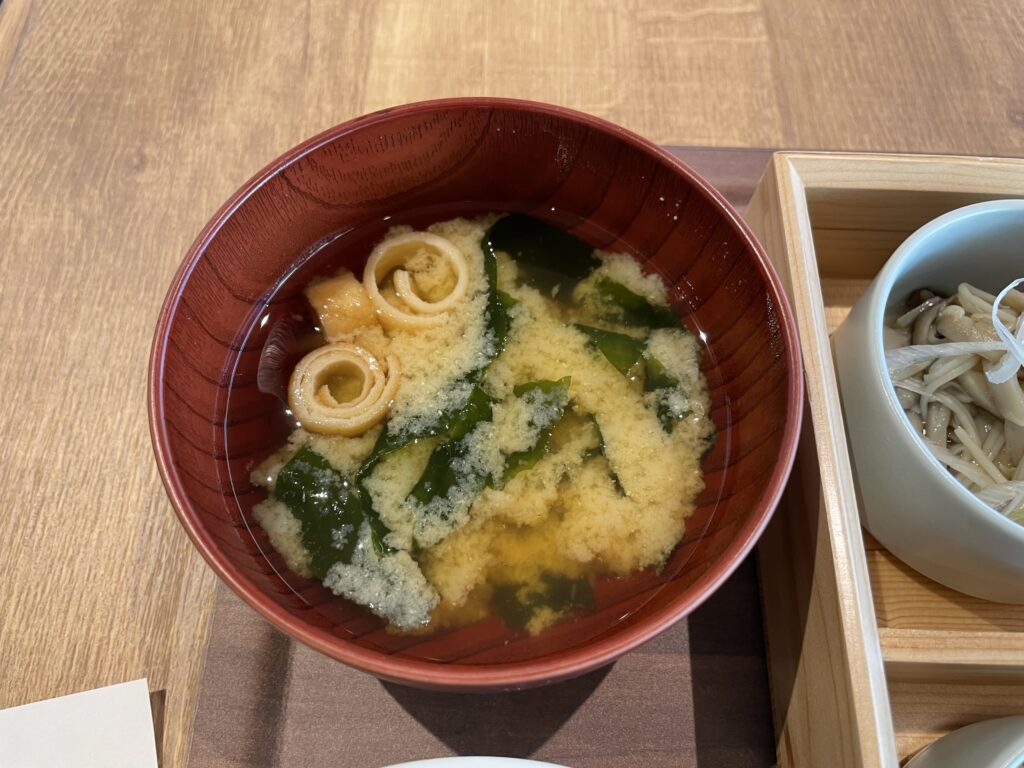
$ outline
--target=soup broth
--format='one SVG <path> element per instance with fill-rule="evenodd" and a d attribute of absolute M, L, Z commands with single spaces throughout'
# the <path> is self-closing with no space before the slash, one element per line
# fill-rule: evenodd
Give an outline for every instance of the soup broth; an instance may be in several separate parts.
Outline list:
<path fill-rule="evenodd" d="M 562 230 L 520 214 L 447 220 L 418 231 L 397 226 L 374 246 L 362 277 L 345 270 L 312 280 L 304 289 L 313 328 L 293 320 L 270 332 L 259 374 L 261 390 L 286 394 L 296 425 L 284 446 L 254 470 L 251 479 L 268 493 L 252 512 L 289 568 L 374 611 L 396 632 L 421 633 L 474 622 L 496 612 L 509 628 L 536 634 L 568 616 L 592 608 L 594 579 L 663 566 L 680 540 L 703 483 L 699 460 L 714 439 L 706 381 L 700 371 L 700 346 L 669 305 L 667 287 L 657 275 L 646 275 L 631 256 L 598 251 Z"/>

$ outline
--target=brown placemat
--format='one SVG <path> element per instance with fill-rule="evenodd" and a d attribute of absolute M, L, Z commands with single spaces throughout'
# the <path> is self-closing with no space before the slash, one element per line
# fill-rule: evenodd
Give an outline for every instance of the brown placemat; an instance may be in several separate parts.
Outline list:
<path fill-rule="evenodd" d="M 608 667 L 572 681 L 525 692 L 497 694 L 449 694 L 425 691 L 383 682 L 334 661 L 291 640 L 252 611 L 221 583 L 218 587 L 189 760 L 189 768 L 376 768 L 411 760 L 454 755 L 492 755 L 535 758 L 578 768 L 697 766 L 701 768 L 767 768 L 776 762 L 756 569 L 751 556 L 708 601 L 684 621 Z M 761 150 L 672 149 L 742 209 L 748 201 L 771 153 Z"/>

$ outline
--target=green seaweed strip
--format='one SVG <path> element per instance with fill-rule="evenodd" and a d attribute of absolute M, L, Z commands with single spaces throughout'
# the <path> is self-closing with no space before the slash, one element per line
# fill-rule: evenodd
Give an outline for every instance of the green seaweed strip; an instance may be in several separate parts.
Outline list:
<path fill-rule="evenodd" d="M 436 424 L 421 432 L 407 432 L 396 435 L 390 432 L 386 423 L 370 454 L 357 471 L 356 478 L 361 483 L 383 458 L 424 438 L 436 435 L 444 429 L 445 415 L 442 415 Z"/>
<path fill-rule="evenodd" d="M 423 430 L 406 432 L 396 435 L 389 432 L 386 424 L 371 453 L 361 466 L 356 476 L 358 481 L 364 479 L 383 458 L 422 439 L 442 435 L 450 437 L 453 430 L 458 429 L 461 421 L 472 415 L 479 406 L 479 399 L 488 397 L 478 384 L 474 384 L 466 401 L 455 406 L 439 415 L 438 420 Z M 466 378 L 470 381 L 477 381 L 480 377 L 476 372 Z"/>
<path fill-rule="evenodd" d="M 650 328 L 680 328 L 682 323 L 670 307 L 653 305 L 643 297 L 633 292 L 621 284 L 605 276 L 600 276 L 595 283 L 595 290 L 604 301 L 613 305 L 621 310 L 623 319 L 626 324 L 643 326 Z"/>
<path fill-rule="evenodd" d="M 459 441 L 450 441 L 437 446 L 432 452 L 423 473 L 410 493 L 409 498 L 414 500 L 421 505 L 425 505 L 435 498 L 447 496 L 451 488 L 459 484 L 459 478 L 452 466 L 455 460 L 465 454 L 465 445 Z M 481 489 L 486 481 L 485 477 L 480 484 Z M 472 478 L 465 478 L 468 482 Z"/>
<path fill-rule="evenodd" d="M 609 474 L 613 481 L 615 487 L 620 496 L 625 496 L 625 490 L 617 474 L 612 467 L 607 455 L 607 449 L 603 433 L 595 416 L 590 413 L 589 418 L 597 433 L 598 439 L 598 444 L 595 448 L 589 449 L 584 454 L 584 459 L 595 458 L 599 456 L 603 458 L 608 466 Z"/>
<path fill-rule="evenodd" d="M 644 354 L 645 372 L 645 378 L 644 391 L 649 392 L 655 392 L 660 390 L 676 388 L 681 389 L 679 381 L 667 371 L 664 365 L 655 357 L 645 350 Z M 676 422 L 683 419 L 691 413 L 688 409 L 679 413 L 672 410 L 665 397 L 659 397 L 656 409 L 659 422 L 666 433 L 671 433 Z"/>
<path fill-rule="evenodd" d="M 557 416 L 548 424 L 543 425 L 537 443 L 528 450 L 512 454 L 507 459 L 501 479 L 489 478 L 483 475 L 459 478 L 453 467 L 457 460 L 465 456 L 467 451 L 466 436 L 481 423 L 492 418 L 492 400 L 481 387 L 475 386 L 467 408 L 453 420 L 447 432 L 447 440 L 434 449 L 420 478 L 408 496 L 420 505 L 426 505 L 436 498 L 446 498 L 455 485 L 462 485 L 479 492 L 490 482 L 497 487 L 502 487 L 518 473 L 532 467 L 546 454 L 552 431 L 568 402 L 569 376 L 557 381 L 540 381 L 514 386 L 514 395 L 522 397 L 537 396 L 554 399 L 559 405 Z"/>
<path fill-rule="evenodd" d="M 494 587 L 491 600 L 493 608 L 507 627 L 514 630 L 521 630 L 526 627 L 537 609 L 519 596 L 522 584 L 501 584 Z"/>
<path fill-rule="evenodd" d="M 563 284 L 566 290 L 571 290 L 595 268 L 600 264 L 590 245 L 560 228 L 524 214 L 511 214 L 498 220 L 488 231 L 484 239 L 485 251 L 503 251 L 518 263 L 520 271 L 530 284 L 544 292 L 549 292 L 557 286 Z"/>
<path fill-rule="evenodd" d="M 287 506 L 301 524 L 303 544 L 310 556 L 311 570 L 321 581 L 336 562 L 350 563 L 357 543 L 361 525 L 365 520 L 370 524 L 371 533 L 381 537 L 380 546 L 387 530 L 366 503 L 363 491 L 334 469 L 326 459 L 304 445 L 279 472 L 274 489 L 274 496 Z"/>
<path fill-rule="evenodd" d="M 644 391 L 649 392 L 665 388 L 670 388 L 679 386 L 679 381 L 669 373 L 663 364 L 655 357 L 645 350 L 643 354 L 645 366 L 645 376 Z"/>
<path fill-rule="evenodd" d="M 676 423 L 690 415 L 691 411 L 687 410 L 679 412 L 673 411 L 666 401 L 662 400 L 658 402 L 656 411 L 658 418 L 663 430 L 668 434 L 672 432 Z"/>
<path fill-rule="evenodd" d="M 546 608 L 560 615 L 566 615 L 577 610 L 589 611 L 594 609 L 594 599 L 592 587 L 586 578 L 572 578 L 546 571 L 542 574 L 538 583 L 529 585 L 518 583 L 497 585 L 492 595 L 492 604 L 496 612 L 510 629 L 519 630 L 524 629 L 539 611 Z"/>
<path fill-rule="evenodd" d="M 643 356 L 644 348 L 644 342 L 624 334 L 577 323 L 576 328 L 588 336 L 590 341 L 623 376 L 629 377 L 631 372 Z"/>
<path fill-rule="evenodd" d="M 489 241 L 487 233 L 481 241 L 481 247 L 484 259 L 484 267 L 488 285 L 488 299 L 486 311 L 487 326 L 494 336 L 495 340 L 495 350 L 487 364 L 504 349 L 511 327 L 509 311 L 516 302 L 510 295 L 499 290 L 497 286 L 497 260 L 496 253 Z"/>
<path fill-rule="evenodd" d="M 565 377 L 557 381 L 543 380 L 517 385 L 513 388 L 514 395 L 521 397 L 547 400 L 556 406 L 556 410 L 541 427 L 538 438 L 534 445 L 526 450 L 510 454 L 506 459 L 505 467 L 501 478 L 495 482 L 496 487 L 502 488 L 516 475 L 535 466 L 547 453 L 554 427 L 561 418 L 568 403 L 568 394 L 572 377 Z"/>
<path fill-rule="evenodd" d="M 447 435 L 450 440 L 460 440 L 482 422 L 491 420 L 493 399 L 477 384 L 472 390 L 465 408 L 450 419 L 447 431 Z"/>
<path fill-rule="evenodd" d="M 679 385 L 678 380 L 670 374 L 662 363 L 647 350 L 645 342 L 624 334 L 581 324 L 574 326 L 587 335 L 592 343 L 620 373 L 628 378 L 634 370 L 638 363 L 643 362 L 644 390 L 648 392 Z"/>
<path fill-rule="evenodd" d="M 506 292 L 496 289 L 495 293 L 502 305 L 508 310 L 520 303 L 516 298 Z"/>
<path fill-rule="evenodd" d="M 465 455 L 467 449 L 465 437 L 480 423 L 491 420 L 492 414 L 492 400 L 480 386 L 475 386 L 465 408 L 451 419 L 446 432 L 447 440 L 433 450 L 422 475 L 408 496 L 423 506 L 435 498 L 445 498 L 452 488 L 460 483 L 453 466 L 455 460 Z M 464 478 L 463 483 L 482 489 L 487 481 L 486 476 Z"/>
<path fill-rule="evenodd" d="M 627 378 L 631 378 L 638 364 L 642 362 L 642 371 L 645 392 L 654 392 L 660 390 L 679 387 L 679 381 L 671 375 L 660 361 L 648 352 L 645 343 L 627 335 L 584 325 L 575 326 L 586 334 L 594 345 L 619 372 Z M 674 412 L 669 406 L 666 398 L 662 397 L 658 401 L 656 412 L 659 422 L 666 433 L 671 433 L 675 423 L 689 415 L 690 411 Z M 621 489 L 621 485 L 616 477 L 616 485 Z"/>

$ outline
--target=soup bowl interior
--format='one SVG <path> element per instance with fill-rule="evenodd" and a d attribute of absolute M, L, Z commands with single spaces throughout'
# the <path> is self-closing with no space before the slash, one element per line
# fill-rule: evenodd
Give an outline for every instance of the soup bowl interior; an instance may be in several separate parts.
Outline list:
<path fill-rule="evenodd" d="M 273 163 L 235 194 L 200 234 L 170 289 L 157 329 L 150 369 L 150 423 L 163 479 L 185 529 L 212 567 L 240 596 L 282 630 L 333 657 L 387 679 L 432 687 L 474 689 L 516 688 L 558 680 L 600 666 L 654 635 L 696 607 L 731 572 L 753 545 L 776 503 L 792 461 L 800 417 L 801 379 L 792 320 L 780 288 L 758 244 L 722 197 L 681 163 L 648 142 L 602 121 L 555 107 L 511 101 L 465 99 L 412 105 L 361 118 L 308 141 Z M 518 210 L 557 224 L 602 249 L 627 252 L 665 279 L 681 319 L 704 343 L 702 367 L 708 381 L 718 440 L 701 462 L 706 481 L 679 545 L 664 568 L 600 581 L 594 586 L 596 609 L 533 637 L 509 632 L 497 618 L 427 636 L 392 635 L 373 614 L 290 572 L 252 517 L 251 508 L 266 495 L 248 479 L 253 468 L 282 445 L 292 427 L 279 399 L 265 392 L 257 375 L 263 346 L 280 319 L 301 310 L 303 284 L 343 265 L 358 273 L 373 243 L 395 224 L 421 226 L 455 216 Z"/>

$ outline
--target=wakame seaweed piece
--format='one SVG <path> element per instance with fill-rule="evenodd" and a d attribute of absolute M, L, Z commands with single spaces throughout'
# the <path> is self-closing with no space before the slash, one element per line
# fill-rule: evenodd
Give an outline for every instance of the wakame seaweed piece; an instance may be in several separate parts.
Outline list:
<path fill-rule="evenodd" d="M 510 309 L 520 303 L 516 298 L 504 291 L 496 289 L 495 294 L 506 309 Z"/>
<path fill-rule="evenodd" d="M 385 538 L 391 531 L 384 523 L 372 506 L 372 501 L 369 495 L 360 484 L 360 491 L 364 494 L 366 511 L 366 518 L 369 526 L 370 532 L 371 543 L 376 553 L 381 556 L 396 551 L 395 548 L 388 544 Z"/>
<path fill-rule="evenodd" d="M 529 283 L 541 291 L 548 292 L 562 283 L 564 289 L 570 291 L 594 269 L 600 264 L 592 246 L 558 227 L 524 214 L 511 214 L 500 219 L 493 224 L 484 237 L 485 253 L 489 250 L 494 254 L 501 250 L 516 261 Z"/>
<path fill-rule="evenodd" d="M 495 586 L 492 593 L 491 602 L 494 610 L 508 628 L 515 630 L 522 630 L 528 625 L 536 610 L 534 606 L 525 601 L 519 594 L 524 585 L 514 584 L 500 584 Z"/>
<path fill-rule="evenodd" d="M 536 584 L 513 583 L 496 585 L 492 594 L 492 607 L 509 629 L 520 630 L 526 628 L 536 614 L 546 608 L 561 616 L 577 610 L 590 611 L 595 607 L 592 587 L 586 578 L 573 578 L 545 571 Z"/>
<path fill-rule="evenodd" d="M 533 467 L 546 455 L 554 428 L 563 415 L 568 402 L 571 377 L 564 377 L 556 381 L 542 380 L 517 385 L 512 388 L 515 395 L 535 402 L 539 400 L 545 407 L 542 420 L 532 425 L 539 428 L 538 437 L 534 445 L 523 451 L 508 454 L 501 478 L 492 480 L 495 487 L 502 488 L 514 477 L 521 472 Z"/>
<path fill-rule="evenodd" d="M 421 505 L 425 505 L 435 498 L 443 498 L 447 496 L 451 488 L 459 484 L 459 478 L 453 465 L 457 459 L 465 454 L 465 446 L 458 441 L 449 441 L 435 447 L 421 476 L 409 494 L 409 498 L 413 499 Z"/>
<path fill-rule="evenodd" d="M 662 389 L 656 391 L 660 394 L 657 399 L 656 413 L 663 430 L 670 435 L 676 423 L 684 419 L 693 412 L 689 409 L 683 409 L 673 408 L 669 398 L 672 394 Z"/>
<path fill-rule="evenodd" d="M 666 433 L 671 433 L 676 422 L 681 420 L 691 414 L 691 409 L 677 410 L 672 407 L 670 399 L 672 393 L 663 391 L 675 389 L 685 398 L 685 394 L 678 379 L 670 374 L 662 363 L 645 349 L 644 355 L 645 377 L 644 392 L 658 392 L 656 411 L 660 424 Z"/>
<path fill-rule="evenodd" d="M 590 582 L 585 578 L 572 578 L 562 575 L 546 572 L 540 577 L 546 588 L 545 605 L 559 613 L 577 609 L 588 610 L 594 610 L 594 597 Z"/>
<path fill-rule="evenodd" d="M 652 304 L 642 296 L 633 292 L 621 284 L 605 276 L 601 276 L 595 281 L 594 290 L 603 301 L 616 307 L 621 310 L 622 318 L 626 324 L 643 326 L 649 328 L 678 328 L 682 325 L 675 312 L 669 307 Z"/>
<path fill-rule="evenodd" d="M 556 380 L 539 380 L 518 384 L 513 386 L 513 394 L 520 397 L 525 396 L 533 392 L 539 392 L 545 395 L 550 395 L 560 398 L 564 396 L 567 402 L 568 396 L 568 389 L 571 384 L 571 376 L 566 376 Z"/>
<path fill-rule="evenodd" d="M 357 472 L 356 477 L 357 481 L 362 481 L 376 466 L 383 458 L 425 437 L 430 437 L 437 433 L 442 427 L 440 421 L 433 430 L 426 431 L 422 434 L 407 432 L 397 434 L 390 432 L 386 423 L 370 454 L 364 461 Z"/>
<path fill-rule="evenodd" d="M 475 384 L 470 393 L 469 399 L 463 409 L 449 416 L 445 430 L 447 437 L 451 440 L 460 440 L 482 422 L 491 420 L 493 412 L 492 408 L 493 400 L 481 386 Z"/>
<path fill-rule="evenodd" d="M 371 533 L 380 538 L 380 547 L 388 530 L 372 511 L 367 508 L 362 490 L 332 467 L 328 461 L 308 447 L 303 446 L 279 472 L 274 488 L 274 496 L 288 508 L 301 524 L 302 542 L 309 554 L 311 569 L 318 579 L 323 579 L 332 565 L 338 562 L 350 564 L 359 536 L 359 532 L 363 522 L 369 522 Z"/>
<path fill-rule="evenodd" d="M 492 398 L 478 385 L 473 388 L 468 402 L 464 409 L 451 417 L 446 427 L 446 441 L 435 447 L 420 478 L 408 496 L 423 506 L 436 498 L 446 498 L 453 487 L 460 484 L 473 488 L 482 489 L 488 480 L 485 475 L 460 478 L 454 466 L 459 459 L 465 456 L 467 451 L 466 436 L 480 424 L 492 418 Z"/>
<path fill-rule="evenodd" d="M 422 439 L 436 436 L 448 433 L 453 422 L 464 411 L 472 408 L 473 399 L 479 389 L 478 381 L 482 378 L 482 370 L 469 372 L 463 381 L 474 383 L 465 401 L 453 405 L 448 410 L 439 412 L 436 420 L 426 426 L 416 430 L 407 430 L 396 434 L 390 431 L 387 421 L 371 452 L 357 471 L 356 479 L 361 482 L 374 468 L 385 457 L 417 442 Z"/>
<path fill-rule="evenodd" d="M 495 346 L 494 353 L 484 367 L 503 350 L 508 337 L 511 325 L 509 311 L 516 302 L 510 295 L 499 290 L 497 286 L 497 260 L 495 251 L 489 246 L 486 233 L 481 244 L 488 289 L 488 299 L 486 309 L 486 325 L 495 336 Z"/>
<path fill-rule="evenodd" d="M 691 411 L 687 410 L 678 412 L 674 411 L 668 403 L 661 401 L 657 407 L 657 415 L 660 423 L 664 431 L 670 434 L 673 430 L 676 423 L 690 415 Z"/>
<path fill-rule="evenodd" d="M 626 378 L 630 378 L 637 369 L 637 364 L 642 361 L 642 371 L 645 392 L 652 392 L 679 387 L 679 381 L 667 371 L 666 367 L 655 357 L 647 351 L 646 343 L 628 335 L 584 325 L 577 324 L 576 328 L 582 331 L 614 367 Z M 689 415 L 689 410 L 678 411 L 673 409 L 666 393 L 658 398 L 656 413 L 663 430 L 667 433 L 671 433 L 675 423 Z M 624 492 L 618 477 L 612 474 L 619 492 Z"/>
<path fill-rule="evenodd" d="M 607 455 L 607 449 L 603 433 L 595 416 L 591 413 L 588 418 L 596 431 L 598 439 L 598 445 L 584 452 L 583 456 L 584 460 L 592 458 L 603 457 L 608 466 L 609 474 L 619 495 L 624 496 L 625 490 L 617 474 L 612 467 Z"/>
<path fill-rule="evenodd" d="M 581 324 L 575 324 L 576 328 L 588 336 L 589 340 L 623 376 L 629 377 L 630 373 L 641 359 L 645 348 L 644 342 L 625 334 Z"/>
<path fill-rule="evenodd" d="M 383 458 L 422 439 L 441 435 L 452 436 L 467 419 L 479 421 L 477 415 L 483 408 L 487 408 L 487 419 L 491 418 L 489 409 L 490 398 L 477 382 L 482 378 L 482 370 L 468 375 L 465 381 L 474 382 L 467 399 L 449 410 L 439 414 L 437 420 L 428 427 L 418 431 L 411 430 L 397 434 L 391 433 L 386 423 L 370 454 L 360 467 L 355 478 L 359 481 L 363 480 Z"/>
<path fill-rule="evenodd" d="M 643 354 L 645 369 L 645 374 L 644 391 L 649 392 L 666 388 L 678 387 L 679 383 L 678 379 L 671 375 L 663 364 L 655 357 L 645 350 Z"/>
<path fill-rule="evenodd" d="M 592 426 L 597 436 L 597 445 L 587 449 L 583 452 L 582 457 L 585 460 L 599 457 L 605 455 L 605 446 L 603 434 L 594 414 L 587 414 L 586 419 L 584 423 Z"/>
<path fill-rule="evenodd" d="M 511 321 L 510 310 L 520 302 L 506 292 L 493 288 L 489 296 L 488 305 L 488 326 L 495 338 L 495 351 L 493 356 L 488 360 L 487 365 L 504 350 L 511 328 Z M 482 370 L 486 369 L 486 364 Z"/>

